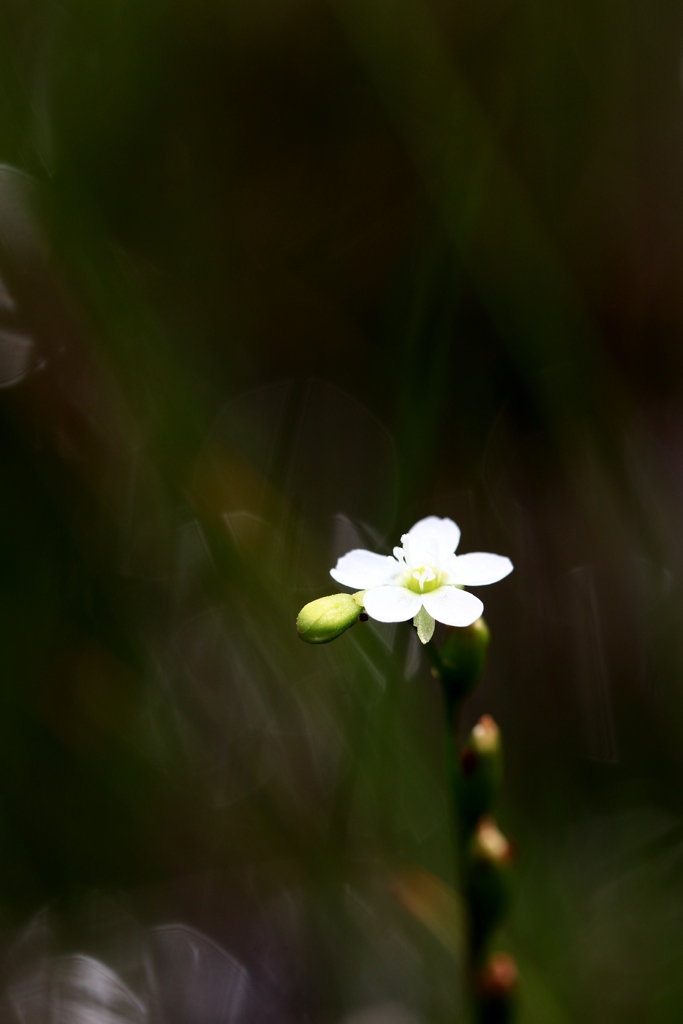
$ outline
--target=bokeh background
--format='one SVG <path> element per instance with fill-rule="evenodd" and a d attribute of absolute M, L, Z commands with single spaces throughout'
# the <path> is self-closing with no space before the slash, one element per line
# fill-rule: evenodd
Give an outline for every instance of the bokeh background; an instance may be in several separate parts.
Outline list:
<path fill-rule="evenodd" d="M 683 12 L 673 3 L 560 0 L 5 0 L 0 9 L 0 913 L 3 1020 L 28 1024 L 82 1022 L 437 1024 L 463 1019 L 439 692 L 408 627 L 357 626 L 333 645 L 309 649 L 293 630 L 300 605 L 335 588 L 327 571 L 350 546 L 388 550 L 421 515 L 449 515 L 463 528 L 462 548 L 510 555 L 516 572 L 482 594 L 493 639 L 487 675 L 466 708 L 464 730 L 487 710 L 503 729 L 508 767 L 498 820 L 517 845 L 515 908 L 497 943 L 517 957 L 522 979 L 519 1024 L 675 1024 L 683 1015 Z"/>

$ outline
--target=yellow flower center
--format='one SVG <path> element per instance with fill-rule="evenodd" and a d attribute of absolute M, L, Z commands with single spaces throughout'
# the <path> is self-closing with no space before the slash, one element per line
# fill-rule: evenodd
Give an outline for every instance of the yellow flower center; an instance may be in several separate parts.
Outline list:
<path fill-rule="evenodd" d="M 424 593 L 429 592 L 435 589 L 439 586 L 439 576 L 435 572 L 431 566 L 423 566 L 418 569 L 413 569 L 406 581 L 407 588 L 416 593 Z"/>

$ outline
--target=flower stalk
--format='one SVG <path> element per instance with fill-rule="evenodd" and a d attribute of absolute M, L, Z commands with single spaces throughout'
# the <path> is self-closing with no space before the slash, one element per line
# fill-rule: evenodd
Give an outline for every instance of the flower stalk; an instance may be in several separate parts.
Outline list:
<path fill-rule="evenodd" d="M 508 954 L 490 952 L 491 938 L 507 912 L 511 893 L 510 869 L 512 846 L 498 828 L 493 815 L 503 771 L 500 731 L 490 715 L 482 716 L 461 750 L 457 739 L 461 707 L 483 674 L 490 639 L 481 600 L 463 587 L 489 585 L 507 577 L 514 567 L 507 557 L 479 551 L 456 556 L 461 531 L 452 520 L 430 516 L 413 525 L 390 557 L 357 548 L 342 556 L 330 573 L 335 582 L 355 590 L 355 594 L 337 594 L 308 603 L 296 619 L 299 636 L 310 644 L 330 643 L 357 622 L 370 618 L 383 622 L 412 621 L 442 690 L 445 714 L 446 754 L 458 886 L 466 910 L 466 996 L 473 1024 L 510 1024 L 515 1013 L 516 967 Z M 436 621 L 448 626 L 440 650 L 434 640 Z"/>
<path fill-rule="evenodd" d="M 440 684 L 444 701 L 447 771 L 451 794 L 457 883 L 465 905 L 467 1002 L 470 1018 L 478 1024 L 513 1021 L 515 1007 L 516 973 L 514 969 L 514 985 L 493 984 L 498 975 L 491 966 L 503 961 L 514 968 L 514 962 L 507 954 L 490 954 L 489 949 L 493 934 L 504 918 L 510 905 L 512 889 L 511 881 L 512 845 L 496 825 L 493 812 L 502 779 L 503 766 L 500 730 L 490 715 L 484 715 L 474 727 L 462 749 L 458 741 L 458 721 L 464 700 L 475 686 L 483 671 L 490 637 L 485 622 L 479 620 L 467 628 L 453 631 L 446 639 L 440 652 L 432 641 L 424 647 Z"/>

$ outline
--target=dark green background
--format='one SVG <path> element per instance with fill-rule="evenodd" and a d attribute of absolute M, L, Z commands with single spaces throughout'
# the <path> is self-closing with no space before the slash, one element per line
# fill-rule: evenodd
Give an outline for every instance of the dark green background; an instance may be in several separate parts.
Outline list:
<path fill-rule="evenodd" d="M 493 637 L 490 665 L 465 719 L 492 712 L 504 732 L 508 767 L 499 820 L 518 845 L 516 907 L 499 943 L 518 957 L 522 976 L 521 1024 L 676 1024 L 683 1013 L 683 405 L 683 14 L 676 4 L 570 0 L 201 0 L 197 2 L 6 0 L 0 12 L 0 271 L 10 298 L 0 298 L 0 688 L 0 918 L 6 947 L 42 905 L 71 906 L 86 893 L 106 894 L 143 926 L 179 919 L 209 934 L 246 963 L 275 1020 L 326 1022 L 392 999 L 429 1024 L 454 1020 L 459 980 L 450 950 L 392 896 L 395 876 L 417 866 L 452 880 L 438 689 L 404 628 L 359 627 L 327 648 L 304 648 L 293 629 L 300 605 L 335 588 L 327 574 L 339 554 L 357 544 L 387 551 L 421 515 L 449 515 L 463 527 L 462 548 L 510 555 L 516 572 L 482 596 Z"/>

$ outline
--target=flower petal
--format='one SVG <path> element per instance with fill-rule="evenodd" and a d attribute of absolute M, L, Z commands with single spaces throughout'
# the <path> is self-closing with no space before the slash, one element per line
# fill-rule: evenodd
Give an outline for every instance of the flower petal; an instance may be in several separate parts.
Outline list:
<path fill-rule="evenodd" d="M 442 586 L 432 592 L 421 595 L 424 606 L 431 616 L 438 621 L 449 625 L 462 627 L 470 625 L 480 617 L 483 611 L 483 604 L 479 598 L 472 594 L 452 586 Z"/>
<path fill-rule="evenodd" d="M 507 576 L 513 570 L 513 566 L 509 558 L 490 553 L 478 552 L 474 552 L 457 556 L 449 567 L 448 583 L 469 586 L 478 586 L 491 584 L 497 582 Z"/>
<path fill-rule="evenodd" d="M 408 564 L 417 567 L 426 564 L 439 564 L 455 551 L 460 539 L 460 529 L 451 519 L 431 516 L 418 521 L 402 539 L 403 546 Z"/>
<path fill-rule="evenodd" d="M 396 622 L 411 619 L 418 613 L 423 603 L 423 595 L 417 594 L 403 587 L 397 586 L 379 586 L 367 591 L 364 598 L 365 611 L 374 619 L 385 622 Z"/>
<path fill-rule="evenodd" d="M 354 549 L 340 558 L 330 574 L 338 583 L 359 590 L 393 582 L 398 569 L 398 564 L 393 557 L 381 555 L 362 549 Z"/>

